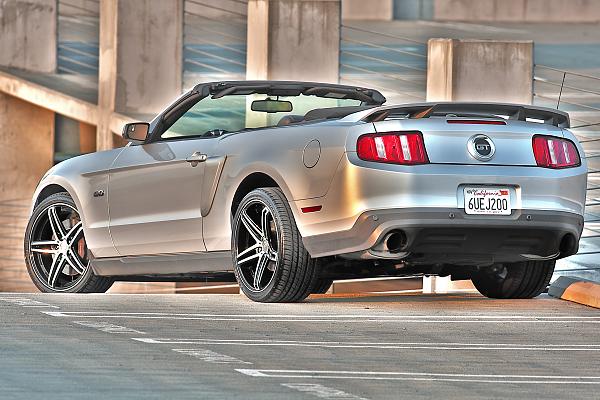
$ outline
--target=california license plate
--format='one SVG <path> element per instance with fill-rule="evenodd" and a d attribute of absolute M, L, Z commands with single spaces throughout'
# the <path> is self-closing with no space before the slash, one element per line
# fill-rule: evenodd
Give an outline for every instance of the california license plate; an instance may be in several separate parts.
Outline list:
<path fill-rule="evenodd" d="M 472 187 L 464 187 L 464 208 L 466 214 L 475 215 L 511 215 L 510 192 L 509 188 L 494 188 Z"/>

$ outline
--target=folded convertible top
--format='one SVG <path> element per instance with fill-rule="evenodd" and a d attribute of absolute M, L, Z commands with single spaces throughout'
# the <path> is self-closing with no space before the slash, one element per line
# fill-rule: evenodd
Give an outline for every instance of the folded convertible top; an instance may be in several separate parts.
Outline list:
<path fill-rule="evenodd" d="M 548 108 L 528 105 L 499 103 L 477 103 L 455 102 L 445 102 L 443 103 L 426 103 L 412 104 L 404 106 L 395 106 L 383 109 L 379 109 L 366 117 L 365 121 L 372 122 L 381 121 L 389 119 L 406 118 L 414 119 L 427 118 L 434 116 L 481 117 L 501 117 L 514 120 L 536 122 L 547 124 L 563 128 L 570 128 L 570 119 L 568 114 L 562 111 Z"/>

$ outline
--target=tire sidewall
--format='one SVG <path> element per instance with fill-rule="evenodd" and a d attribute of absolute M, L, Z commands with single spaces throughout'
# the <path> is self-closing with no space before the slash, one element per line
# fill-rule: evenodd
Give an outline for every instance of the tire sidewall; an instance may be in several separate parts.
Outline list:
<path fill-rule="evenodd" d="M 287 249 L 285 247 L 283 230 L 285 227 L 275 204 L 271 198 L 264 190 L 256 189 L 245 196 L 238 207 L 234 216 L 232 227 L 232 260 L 234 268 L 234 272 L 239 285 L 244 294 L 253 301 L 262 302 L 268 301 L 274 292 L 283 272 L 280 266 L 283 255 Z M 263 203 L 270 211 L 276 226 L 277 231 L 278 255 L 278 261 L 274 276 L 266 287 L 258 292 L 247 284 L 237 263 L 237 244 L 239 231 L 241 222 L 240 215 L 243 209 L 248 205 L 257 201 Z"/>
<path fill-rule="evenodd" d="M 56 204 L 66 204 L 74 208 L 79 214 L 81 219 L 83 220 L 82 216 L 71 196 L 65 192 L 61 192 L 50 196 L 39 203 L 34 209 L 30 218 L 25 232 L 24 251 L 25 261 L 28 273 L 33 283 L 40 291 L 48 293 L 74 293 L 81 292 L 93 276 L 92 269 L 89 265 L 76 284 L 64 290 L 57 290 L 51 287 L 47 284 L 35 265 L 34 253 L 29 250 L 32 239 L 33 231 L 35 224 L 47 207 Z"/>

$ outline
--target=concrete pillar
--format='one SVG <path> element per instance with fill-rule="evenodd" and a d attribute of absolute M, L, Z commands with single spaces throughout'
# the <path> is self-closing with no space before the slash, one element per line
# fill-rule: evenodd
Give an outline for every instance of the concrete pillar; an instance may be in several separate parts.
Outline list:
<path fill-rule="evenodd" d="M 428 46 L 427 96 L 427 101 L 493 101 L 531 104 L 533 95 L 533 41 L 499 41 L 477 40 L 429 39 Z"/>
<path fill-rule="evenodd" d="M 114 144 L 110 123 L 110 119 L 114 111 L 126 114 L 155 114 L 182 92 L 182 43 L 183 21 L 183 0 L 166 1 L 158 0 L 101 0 L 100 13 L 99 120 L 97 138 L 98 150 L 112 148 Z"/>
<path fill-rule="evenodd" d="M 342 0 L 342 20 L 375 20 L 388 21 L 393 19 L 394 15 L 394 0 L 372 0 L 368 1 L 360 0 Z"/>
<path fill-rule="evenodd" d="M 57 48 L 57 0 L 0 0 L 0 66 L 18 68 L 34 72 L 51 73 L 56 70 Z"/>
<path fill-rule="evenodd" d="M 428 45 L 427 101 L 476 101 L 507 102 L 531 104 L 533 95 L 533 41 L 497 41 L 442 39 L 430 39 Z M 440 277 L 433 276 L 423 278 L 423 293 L 446 293 L 455 291 L 474 290 L 470 281 L 451 281 L 449 277 Z"/>
<path fill-rule="evenodd" d="M 31 282 L 26 270 L 23 257 L 23 237 L 28 220 L 28 214 L 32 193 L 43 174 L 53 165 L 54 121 L 54 113 L 48 110 L 8 95 L 0 93 L 0 125 L 2 129 L 0 136 L 0 186 L 0 213 L 2 220 L 0 227 L 0 292 L 8 291 L 25 292 L 37 291 Z"/>
<path fill-rule="evenodd" d="M 247 79 L 292 80 L 320 81 L 324 82 L 337 83 L 339 79 L 340 4 L 340 0 L 249 0 L 248 7 L 247 64 Z"/>

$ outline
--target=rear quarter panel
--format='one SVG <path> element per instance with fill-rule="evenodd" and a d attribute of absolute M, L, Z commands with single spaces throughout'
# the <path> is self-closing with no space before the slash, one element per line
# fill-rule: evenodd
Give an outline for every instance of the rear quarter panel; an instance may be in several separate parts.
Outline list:
<path fill-rule="evenodd" d="M 372 125 L 368 124 L 340 123 L 339 121 L 316 123 L 308 125 L 280 127 L 238 133 L 225 136 L 220 140 L 215 156 L 226 156 L 226 160 L 216 192 L 212 208 L 204 220 L 204 240 L 208 251 L 228 250 L 231 244 L 231 207 L 234 195 L 241 182 L 252 173 L 259 172 L 270 176 L 282 190 L 289 202 L 297 221 L 300 216 L 294 201 L 323 197 L 326 193 L 345 151 L 346 135 L 357 130 L 363 133 L 372 132 Z M 306 167 L 304 160 L 305 149 L 310 141 L 317 141 L 320 150 L 317 163 L 312 167 Z"/>

